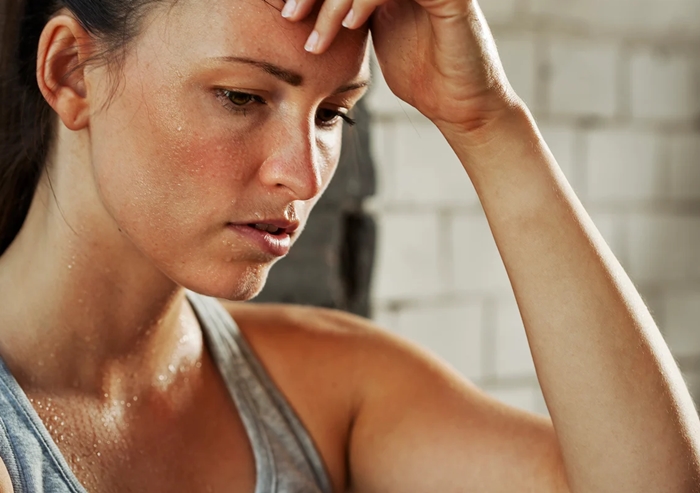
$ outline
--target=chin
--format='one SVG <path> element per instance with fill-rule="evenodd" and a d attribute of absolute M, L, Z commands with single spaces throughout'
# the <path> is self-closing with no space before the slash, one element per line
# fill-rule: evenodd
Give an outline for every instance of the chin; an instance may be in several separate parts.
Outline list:
<path fill-rule="evenodd" d="M 228 264 L 216 269 L 209 269 L 185 276 L 176 282 L 183 287 L 199 294 L 232 301 L 248 301 L 257 296 L 263 290 L 272 264 L 256 263 L 254 264 L 240 265 Z"/>

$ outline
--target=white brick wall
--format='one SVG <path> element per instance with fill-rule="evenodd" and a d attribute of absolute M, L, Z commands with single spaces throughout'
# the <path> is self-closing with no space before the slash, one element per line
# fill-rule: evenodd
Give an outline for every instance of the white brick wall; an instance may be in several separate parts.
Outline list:
<path fill-rule="evenodd" d="M 497 315 L 497 320 L 495 329 L 496 337 L 496 372 L 498 377 L 529 376 L 535 376 L 534 366 L 521 316 L 514 300 L 509 299 L 500 303 Z"/>
<path fill-rule="evenodd" d="M 616 130 L 597 130 L 589 133 L 586 138 L 587 198 L 593 201 L 628 201 L 648 200 L 663 196 L 664 186 L 661 158 L 661 138 L 651 131 L 633 131 L 628 129 Z"/>
<path fill-rule="evenodd" d="M 375 298 L 381 300 L 420 299 L 426 297 L 434 297 L 444 293 L 444 283 L 440 274 L 440 230 L 437 216 L 429 213 L 387 213 L 381 215 L 378 222 L 379 238 L 373 289 Z"/>
<path fill-rule="evenodd" d="M 614 43 L 604 43 L 588 40 L 552 40 L 548 54 L 549 87 L 548 100 L 549 111 L 554 114 L 590 117 L 614 117 L 618 111 L 618 77 L 620 61 L 620 47 Z"/>
<path fill-rule="evenodd" d="M 696 291 L 684 291 L 677 293 L 669 293 L 666 298 L 664 310 L 667 315 L 665 330 L 665 336 L 670 347 L 677 357 L 690 357 L 700 354 L 700 290 Z"/>
<path fill-rule="evenodd" d="M 645 295 L 696 396 L 700 399 L 700 128 L 700 0 L 482 0 L 482 9 L 492 25 L 507 76 L 518 93 L 531 106 L 544 136 L 565 173 L 581 197 L 608 244 Z M 377 86 L 367 99 L 374 116 L 373 151 L 379 170 L 379 195 L 370 206 L 379 219 L 380 234 L 373 303 L 377 322 L 433 351 L 495 398 L 533 412 L 546 413 L 523 327 L 504 268 L 473 188 L 441 135 L 414 109 L 392 96 L 377 71 Z"/>
<path fill-rule="evenodd" d="M 690 55 L 669 53 L 668 50 L 655 50 L 647 49 L 633 54 L 630 61 L 631 79 L 631 107 L 633 116 L 640 119 L 677 120 L 694 120 L 700 111 L 700 94 L 697 89 L 700 80 L 697 76 L 698 58 L 696 54 Z"/>
<path fill-rule="evenodd" d="M 453 281 L 452 285 L 455 291 L 473 293 L 489 293 L 510 290 L 510 285 L 503 262 L 499 254 L 486 219 L 483 214 L 460 214 L 453 218 L 450 225 Z"/>
<path fill-rule="evenodd" d="M 585 28 L 597 32 L 603 31 L 618 34 L 644 34 L 648 36 L 696 36 L 700 28 L 700 4 L 695 0 L 531 0 L 533 12 L 536 16 L 555 22 L 563 22 L 578 28 Z"/>
<path fill-rule="evenodd" d="M 465 302 L 446 306 L 408 307 L 399 311 L 396 320 L 396 324 L 392 329 L 399 334 L 419 344 L 440 356 L 458 371 L 469 378 L 477 380 L 482 377 L 482 346 L 481 329 L 483 316 L 481 303 Z"/>
<path fill-rule="evenodd" d="M 700 200 L 700 133 L 687 133 L 671 136 L 669 145 L 670 149 L 669 161 L 670 171 L 670 190 L 671 196 L 675 199 Z"/>

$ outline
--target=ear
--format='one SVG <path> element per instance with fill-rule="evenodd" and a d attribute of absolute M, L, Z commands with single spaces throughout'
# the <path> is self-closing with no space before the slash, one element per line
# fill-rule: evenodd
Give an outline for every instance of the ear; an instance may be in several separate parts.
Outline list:
<path fill-rule="evenodd" d="M 39 41 L 37 64 L 37 79 L 40 90 L 48 103 L 52 107 L 66 127 L 75 131 L 86 127 L 89 120 L 89 106 L 87 98 L 83 64 L 87 58 L 89 50 L 92 45 L 92 39 L 76 19 L 69 15 L 61 14 L 52 18 L 44 28 Z"/>

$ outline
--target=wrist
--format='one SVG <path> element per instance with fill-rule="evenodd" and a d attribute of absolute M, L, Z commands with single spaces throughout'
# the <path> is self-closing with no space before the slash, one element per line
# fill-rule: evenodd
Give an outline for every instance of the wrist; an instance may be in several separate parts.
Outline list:
<path fill-rule="evenodd" d="M 542 150 L 544 144 L 529 109 L 521 101 L 503 108 L 486 119 L 468 124 L 459 124 L 440 122 L 434 122 L 444 136 L 459 158 L 468 173 L 486 169 L 511 164 L 519 156 Z"/>
<path fill-rule="evenodd" d="M 504 133 L 509 133 L 518 127 L 532 126 L 532 117 L 526 105 L 521 100 L 505 102 L 496 109 L 463 123 L 457 123 L 433 120 L 433 122 L 443 134 L 448 141 L 458 143 L 460 147 L 478 149 L 491 144 L 495 140 L 499 139 Z"/>

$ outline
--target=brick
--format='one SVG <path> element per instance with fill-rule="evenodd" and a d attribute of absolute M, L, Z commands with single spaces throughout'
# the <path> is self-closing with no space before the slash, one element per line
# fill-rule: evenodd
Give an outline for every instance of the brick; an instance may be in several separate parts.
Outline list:
<path fill-rule="evenodd" d="M 536 110 L 536 92 L 538 67 L 536 53 L 536 41 L 534 35 L 510 35 L 506 36 L 498 36 L 497 41 L 498 52 L 509 80 L 514 89 L 519 96 L 532 110 Z"/>
<path fill-rule="evenodd" d="M 436 205 L 466 205 L 478 203 L 477 195 L 466 172 L 454 152 L 438 129 L 431 122 L 424 118 L 413 118 L 409 121 L 404 119 L 396 123 L 396 150 L 393 171 L 393 192 L 390 196 L 390 200 L 401 203 Z"/>
<path fill-rule="evenodd" d="M 689 199 L 700 200 L 700 133 L 695 133 L 671 137 L 669 145 L 670 153 L 669 163 L 670 167 L 670 193 L 672 198 L 679 199 Z"/>
<path fill-rule="evenodd" d="M 518 9 L 519 0 L 486 0 L 479 3 L 485 17 L 490 24 L 495 24 L 506 23 L 514 19 Z"/>
<path fill-rule="evenodd" d="M 524 326 L 521 317 L 514 299 L 499 303 L 496 321 L 496 372 L 498 377 L 529 376 L 535 376 L 535 369 Z"/>
<path fill-rule="evenodd" d="M 700 217 L 680 217 L 658 214 L 653 215 L 635 214 L 628 220 L 627 227 L 629 262 L 628 270 L 634 282 L 653 283 L 662 283 L 700 280 Z"/>
<path fill-rule="evenodd" d="M 587 193 L 590 200 L 613 201 L 646 200 L 661 197 L 664 193 L 663 187 L 665 167 L 661 166 L 661 139 L 653 133 L 628 130 L 597 130 L 586 135 L 586 148 Z"/>
<path fill-rule="evenodd" d="M 480 294 L 498 292 L 511 292 L 511 287 L 504 265 L 485 217 L 482 215 L 470 215 L 464 214 L 453 217 L 451 228 L 452 242 L 451 240 L 454 289 L 461 292 L 475 292 Z"/>
<path fill-rule="evenodd" d="M 482 311 L 479 303 L 465 303 L 455 306 L 439 306 L 416 308 L 406 308 L 399 311 L 397 332 L 404 337 L 428 349 L 448 363 L 466 378 L 477 379 L 481 377 L 481 368 L 482 348 L 481 344 L 482 322 Z"/>
<path fill-rule="evenodd" d="M 658 0 L 654 1 L 642 0 L 531 0 L 531 10 L 535 15 L 554 21 L 575 23 L 579 26 L 612 31 L 617 34 L 624 33 L 640 33 L 648 35 L 670 34 L 677 36 L 696 36 L 700 28 L 700 4 L 695 0 Z"/>
<path fill-rule="evenodd" d="M 373 283 L 374 300 L 393 300 L 422 298 L 433 295 L 438 295 L 443 292 L 442 281 L 439 271 L 439 231 L 437 215 L 430 213 L 383 213 L 378 216 L 378 239 L 376 265 Z"/>
<path fill-rule="evenodd" d="M 531 386 L 521 386 L 510 388 L 493 388 L 487 387 L 484 389 L 486 393 L 498 400 L 510 406 L 533 413 L 544 414 L 543 408 L 543 401 L 540 390 Z"/>
<path fill-rule="evenodd" d="M 663 332 L 667 343 L 676 357 L 682 357 L 691 356 L 700 357 L 700 291 L 691 291 L 669 294 L 665 296 Z"/>
<path fill-rule="evenodd" d="M 576 167 L 577 162 L 576 155 L 577 133 L 573 127 L 564 125 L 545 124 L 539 126 L 540 131 L 560 167 L 566 176 L 572 186 L 575 190 L 579 187 L 578 179 L 579 171 Z"/>
<path fill-rule="evenodd" d="M 380 121 L 376 121 L 371 124 L 370 130 L 371 134 L 371 154 L 375 164 L 376 182 L 376 193 L 374 199 L 380 202 L 386 202 L 393 194 L 393 177 L 395 157 L 395 134 L 393 122 Z"/>
<path fill-rule="evenodd" d="M 611 118 L 617 113 L 618 105 L 617 97 L 618 75 L 618 66 L 620 62 L 620 52 L 616 44 L 567 40 L 554 42 L 549 48 L 549 85 L 548 98 L 549 110 L 551 114 Z"/>
<path fill-rule="evenodd" d="M 691 120 L 700 116 L 700 94 L 698 90 L 697 63 L 685 56 L 677 54 L 665 54 L 660 52 L 644 51 L 633 54 L 630 61 L 631 81 L 631 106 L 632 116 L 636 118 L 653 119 L 669 121 L 684 121 Z"/>

